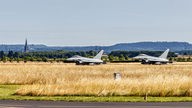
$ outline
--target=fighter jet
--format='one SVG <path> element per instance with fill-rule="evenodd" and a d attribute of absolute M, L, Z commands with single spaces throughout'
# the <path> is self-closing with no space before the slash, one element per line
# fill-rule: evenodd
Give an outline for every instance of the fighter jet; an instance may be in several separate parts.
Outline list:
<path fill-rule="evenodd" d="M 67 61 L 73 61 L 77 64 L 75 65 L 89 65 L 98 64 L 102 64 L 103 62 L 101 59 L 102 56 L 104 52 L 104 50 L 102 50 L 93 58 L 88 58 L 77 55 L 76 55 L 72 57 L 67 59 Z"/>
<path fill-rule="evenodd" d="M 162 55 L 158 57 L 150 56 L 145 54 L 141 54 L 133 58 L 138 59 L 140 59 L 142 61 L 141 64 L 165 64 L 169 63 L 169 60 L 167 58 L 169 51 L 169 49 L 167 49 Z"/>

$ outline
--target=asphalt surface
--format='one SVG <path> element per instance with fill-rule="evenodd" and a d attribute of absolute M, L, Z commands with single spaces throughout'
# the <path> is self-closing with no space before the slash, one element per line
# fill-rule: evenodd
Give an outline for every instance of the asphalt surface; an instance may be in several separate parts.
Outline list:
<path fill-rule="evenodd" d="M 176 102 L 158 103 L 128 103 L 123 103 L 105 102 L 98 102 L 100 103 L 94 102 L 72 102 L 54 101 L 23 101 L 5 100 L 0 100 L 0 108 L 192 108 L 192 102 Z"/>

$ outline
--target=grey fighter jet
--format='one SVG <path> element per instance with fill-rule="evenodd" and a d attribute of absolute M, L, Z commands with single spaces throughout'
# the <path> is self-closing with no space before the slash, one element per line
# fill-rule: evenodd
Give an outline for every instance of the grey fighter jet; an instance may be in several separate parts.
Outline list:
<path fill-rule="evenodd" d="M 141 54 L 133 58 L 138 59 L 140 59 L 142 62 L 142 64 L 165 64 L 169 63 L 169 60 L 167 58 L 169 51 L 169 49 L 167 49 L 162 55 L 158 57 L 150 56 L 145 54 Z"/>
<path fill-rule="evenodd" d="M 85 65 L 98 64 L 102 64 L 103 62 L 101 59 L 102 56 L 104 52 L 104 50 L 101 50 L 94 58 L 90 58 L 82 57 L 78 55 L 76 55 L 72 57 L 67 59 L 67 61 L 73 61 L 77 64 L 75 65 Z"/>

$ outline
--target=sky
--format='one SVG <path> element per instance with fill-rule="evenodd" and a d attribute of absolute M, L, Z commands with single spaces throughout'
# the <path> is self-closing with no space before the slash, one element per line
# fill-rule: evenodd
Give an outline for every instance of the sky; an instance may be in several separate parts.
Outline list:
<path fill-rule="evenodd" d="M 128 43 L 144 41 L 184 41 L 192 43 L 192 0 L 0 0 L 0 44 L 23 44 L 26 38 L 28 39 L 28 43 L 33 44 L 43 44 L 51 46 L 85 46 L 89 45 L 93 46 L 95 45 L 106 46 L 115 44 L 120 43 Z"/>

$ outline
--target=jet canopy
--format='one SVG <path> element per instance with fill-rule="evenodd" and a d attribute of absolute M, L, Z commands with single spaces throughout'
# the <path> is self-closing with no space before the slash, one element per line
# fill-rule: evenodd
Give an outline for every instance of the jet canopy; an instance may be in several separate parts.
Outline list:
<path fill-rule="evenodd" d="M 70 58 L 80 58 L 82 56 L 76 55 L 75 55 Z"/>
<path fill-rule="evenodd" d="M 140 54 L 137 56 L 148 56 L 145 54 Z"/>

